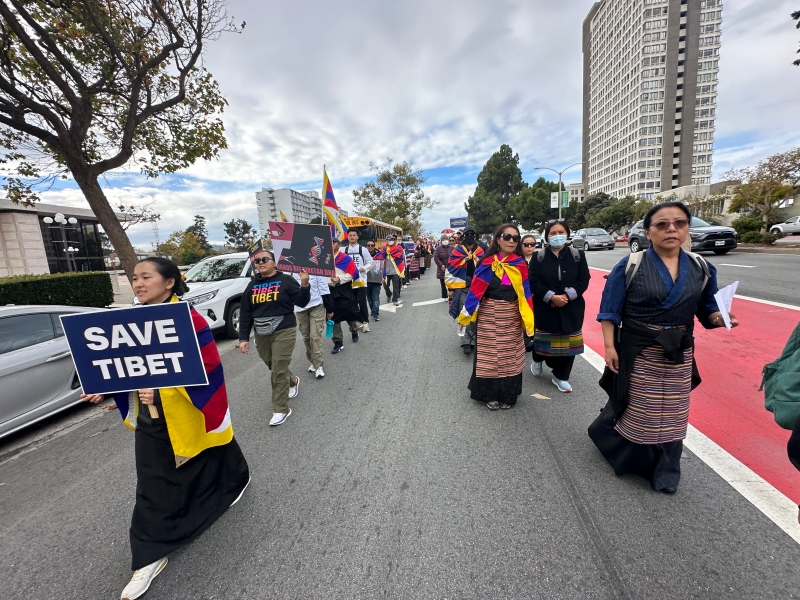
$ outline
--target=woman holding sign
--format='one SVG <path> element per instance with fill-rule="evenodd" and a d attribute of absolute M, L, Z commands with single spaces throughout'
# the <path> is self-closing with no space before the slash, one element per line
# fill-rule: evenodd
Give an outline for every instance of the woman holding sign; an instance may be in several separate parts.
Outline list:
<path fill-rule="evenodd" d="M 680 459 L 688 425 L 690 392 L 700 381 L 694 359 L 694 317 L 706 328 L 723 327 L 724 323 L 714 296 L 717 290 L 716 270 L 700 256 L 682 251 L 681 245 L 687 240 L 691 214 L 684 204 L 676 201 L 656 204 L 644 217 L 644 228 L 653 248 L 641 254 L 633 254 L 619 262 L 608 276 L 597 319 L 601 322 L 605 346 L 605 369 L 599 385 L 609 394 L 609 402 L 589 429 L 590 437 L 618 475 L 633 473 L 649 479 L 654 490 L 670 494 L 676 492 L 680 477 Z M 732 326 L 738 325 L 736 318 L 730 314 Z"/>
<path fill-rule="evenodd" d="M 133 577 L 122 593 L 121 600 L 133 600 L 146 592 L 154 578 L 167 565 L 167 556 L 201 534 L 241 497 L 250 480 L 248 465 L 233 435 L 221 362 L 212 334 L 204 318 L 191 308 L 191 315 L 209 384 L 186 387 L 141 390 L 113 395 L 127 426 L 135 430 L 136 498 L 130 529 Z M 147 258 L 136 265 L 133 280 L 133 291 L 142 305 L 176 302 L 188 290 L 176 265 L 165 258 Z M 105 399 L 100 395 L 82 395 L 82 399 L 95 403 Z"/>

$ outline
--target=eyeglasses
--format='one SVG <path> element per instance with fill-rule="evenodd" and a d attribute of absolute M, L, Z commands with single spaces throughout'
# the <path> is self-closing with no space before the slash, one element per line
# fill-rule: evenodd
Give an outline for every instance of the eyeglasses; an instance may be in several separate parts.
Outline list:
<path fill-rule="evenodd" d="M 564 218 L 560 218 L 556 219 L 552 219 L 548 221 L 547 222 L 548 225 L 551 225 L 557 223 L 563 223 L 567 220 Z"/>
<path fill-rule="evenodd" d="M 374 247 L 374 244 L 368 243 L 366 246 L 369 248 L 370 247 Z"/>
<path fill-rule="evenodd" d="M 536 247 L 536 243 L 535 242 L 533 243 L 523 243 L 522 246 L 527 248 L 532 247 Z"/>
<path fill-rule="evenodd" d="M 510 241 L 519 242 L 521 238 L 521 236 L 507 233 L 505 233 L 500 236 L 503 240 L 507 242 Z"/>
<path fill-rule="evenodd" d="M 269 257 L 266 257 L 262 258 L 254 258 L 253 261 L 254 264 L 268 263 L 269 261 L 273 259 Z"/>
<path fill-rule="evenodd" d="M 686 229 L 689 225 L 689 220 L 686 218 L 679 218 L 672 221 L 666 220 L 661 220 L 651 224 L 651 227 L 653 227 L 660 231 L 666 231 L 670 225 L 674 225 L 675 229 Z"/>

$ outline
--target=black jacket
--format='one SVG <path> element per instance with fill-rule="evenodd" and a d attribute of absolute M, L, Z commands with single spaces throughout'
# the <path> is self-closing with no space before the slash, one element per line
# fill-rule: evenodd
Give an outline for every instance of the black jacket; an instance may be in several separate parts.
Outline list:
<path fill-rule="evenodd" d="M 540 263 L 536 251 L 528 264 L 530 286 L 534 301 L 534 317 L 536 329 L 555 334 L 570 334 L 582 329 L 586 304 L 582 296 L 589 286 L 590 275 L 587 261 L 584 253 L 579 251 L 581 261 L 577 263 L 569 247 L 564 247 L 557 256 L 547 247 L 543 259 Z M 569 301 L 564 307 L 556 308 L 544 302 L 545 295 L 551 290 L 557 295 L 564 294 L 567 287 L 573 288 L 577 294 L 577 299 Z"/>
<path fill-rule="evenodd" d="M 296 326 L 294 306 L 305 307 L 310 300 L 310 287 L 303 288 L 291 275 L 278 271 L 272 277 L 262 277 L 259 273 L 250 281 L 242 296 L 240 307 L 240 320 L 239 337 L 240 341 L 248 341 L 254 318 L 259 317 L 285 316 L 275 331 Z"/>

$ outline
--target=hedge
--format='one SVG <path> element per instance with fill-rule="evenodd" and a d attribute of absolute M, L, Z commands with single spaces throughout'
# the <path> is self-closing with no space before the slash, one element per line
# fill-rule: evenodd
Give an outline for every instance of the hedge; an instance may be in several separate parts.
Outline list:
<path fill-rule="evenodd" d="M 80 272 L 37 275 L 26 275 L 0 278 L 0 307 L 7 304 L 24 305 L 65 305 L 70 306 L 105 307 L 114 302 L 114 296 L 111 280 L 108 273 L 96 270 L 95 272 Z"/>

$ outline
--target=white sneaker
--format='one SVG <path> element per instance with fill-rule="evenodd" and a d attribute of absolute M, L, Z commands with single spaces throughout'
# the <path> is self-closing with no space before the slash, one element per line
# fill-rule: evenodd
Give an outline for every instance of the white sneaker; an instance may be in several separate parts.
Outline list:
<path fill-rule="evenodd" d="M 543 371 L 543 363 L 534 361 L 531 364 L 530 369 L 532 374 L 537 377 L 542 375 Z"/>
<path fill-rule="evenodd" d="M 163 569 L 167 565 L 168 559 L 165 557 L 133 572 L 130 582 L 125 587 L 121 594 L 121 600 L 135 600 L 144 594 L 148 589 L 152 581 Z"/>
<path fill-rule="evenodd" d="M 292 414 L 291 407 L 287 413 L 274 413 L 269 423 L 270 426 L 276 426 L 284 423 L 287 418 Z"/>
<path fill-rule="evenodd" d="M 291 399 L 297 397 L 299 393 L 299 377 L 295 376 L 295 386 L 290 387 L 289 393 L 288 397 Z"/>
<path fill-rule="evenodd" d="M 368 323 L 363 323 L 362 326 L 362 331 L 365 332 L 365 333 L 370 331 Z"/>
<path fill-rule="evenodd" d="M 572 387 L 568 381 L 559 380 L 553 376 L 551 381 L 561 392 L 568 393 L 572 392 Z"/>
<path fill-rule="evenodd" d="M 308 372 L 312 372 L 312 373 L 316 371 L 312 363 L 312 365 L 309 366 L 307 370 Z"/>
<path fill-rule="evenodd" d="M 325 376 L 325 374 L 322 366 L 321 366 L 316 370 L 315 374 L 316 378 L 321 378 Z"/>

